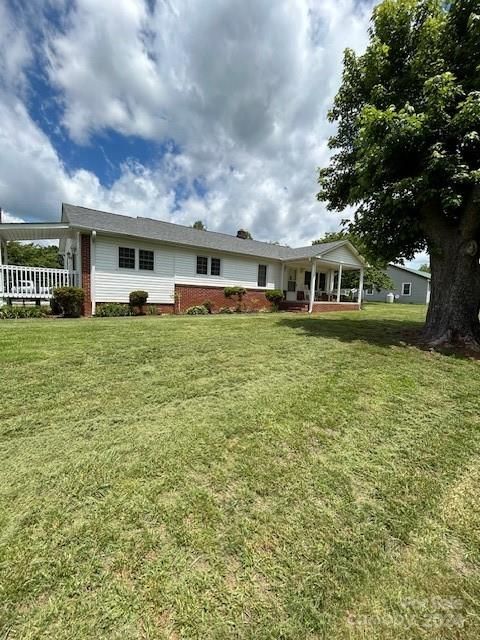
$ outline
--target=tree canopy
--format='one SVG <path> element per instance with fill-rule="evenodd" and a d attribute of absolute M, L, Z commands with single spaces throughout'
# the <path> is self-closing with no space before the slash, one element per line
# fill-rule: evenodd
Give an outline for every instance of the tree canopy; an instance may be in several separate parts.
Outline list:
<path fill-rule="evenodd" d="M 202 221 L 203 220 L 198 220 L 194 222 L 192 226 L 194 229 L 201 230 L 206 230 L 206 227 Z"/>
<path fill-rule="evenodd" d="M 478 0 L 384 0 L 374 10 L 367 49 L 362 56 L 346 49 L 342 83 L 328 117 L 337 124 L 336 134 L 328 141 L 333 153 L 329 166 L 319 170 L 319 200 L 326 200 L 330 209 L 342 211 L 349 207 L 354 209 L 349 229 L 377 256 L 387 262 L 413 258 L 416 252 L 427 248 L 431 256 L 432 296 L 427 318 L 426 337 L 440 341 L 458 338 L 479 339 L 478 312 L 480 308 L 480 276 L 478 246 L 480 234 L 480 8 Z M 469 292 L 464 289 L 468 280 Z"/>
<path fill-rule="evenodd" d="M 10 265 L 19 265 L 35 267 L 54 268 L 60 268 L 63 266 L 61 257 L 58 251 L 58 246 L 53 245 L 47 246 L 42 246 L 31 243 L 21 243 L 12 241 L 7 243 L 8 261 Z"/>

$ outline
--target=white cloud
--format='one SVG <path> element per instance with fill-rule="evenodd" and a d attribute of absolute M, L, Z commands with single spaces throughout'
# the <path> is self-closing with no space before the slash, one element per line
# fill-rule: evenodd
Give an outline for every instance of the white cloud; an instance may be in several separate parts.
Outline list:
<path fill-rule="evenodd" d="M 19 88 L 10 84 L 0 105 L 0 203 L 19 216 L 57 218 L 61 199 L 133 215 L 144 215 L 187 223 L 201 217 L 209 228 L 233 232 L 240 227 L 249 228 L 258 239 L 273 239 L 295 244 L 305 243 L 337 225 L 340 217 L 326 212 L 324 205 L 316 202 L 316 168 L 328 161 L 326 141 L 331 130 L 325 115 L 339 82 L 343 50 L 347 45 L 360 50 L 365 44 L 370 7 L 351 0 L 230 0 L 157 2 L 152 13 L 143 0 L 78 0 L 63 18 L 61 30 L 50 24 L 44 45 L 50 81 L 59 91 L 63 101 L 63 125 L 74 141 L 87 144 L 92 135 L 109 129 L 154 140 L 174 138 L 183 151 L 144 166 L 126 162 L 116 183 L 106 189 L 91 171 L 68 172 L 48 138 L 31 119 L 24 106 Z M 28 38 L 18 25 L 18 52 L 7 64 L 0 67 L 1 75 L 21 78 L 21 70 L 29 61 Z M 176 208 L 174 186 L 182 178 L 189 186 L 199 176 L 208 190 L 204 198 L 193 193 Z"/>

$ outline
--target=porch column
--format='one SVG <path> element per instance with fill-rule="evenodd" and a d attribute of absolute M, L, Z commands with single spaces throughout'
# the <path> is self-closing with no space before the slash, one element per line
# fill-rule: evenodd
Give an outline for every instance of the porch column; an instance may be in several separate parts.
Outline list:
<path fill-rule="evenodd" d="M 284 289 L 283 285 L 284 281 L 284 266 L 282 263 L 280 266 L 280 274 L 279 285 L 279 289 L 283 291 Z"/>
<path fill-rule="evenodd" d="M 312 264 L 310 282 L 310 290 L 309 307 L 308 312 L 312 314 L 315 294 L 316 269 L 316 261 L 314 260 L 313 259 Z"/>
<path fill-rule="evenodd" d="M 364 272 L 364 268 L 362 266 L 360 269 L 359 285 L 358 296 L 358 303 L 359 307 L 361 306 L 363 295 Z"/>
<path fill-rule="evenodd" d="M 327 292 L 329 296 L 332 294 L 334 286 L 334 270 L 330 269 L 328 273 L 328 281 Z"/>
<path fill-rule="evenodd" d="M 342 270 L 343 266 L 342 263 L 340 263 L 338 273 L 337 293 L 337 303 L 341 302 L 340 301 L 341 293 L 341 288 Z"/>

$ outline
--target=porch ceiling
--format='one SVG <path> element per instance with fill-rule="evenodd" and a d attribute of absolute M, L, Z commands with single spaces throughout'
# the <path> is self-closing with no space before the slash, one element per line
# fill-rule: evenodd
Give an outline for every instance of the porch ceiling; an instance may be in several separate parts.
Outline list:
<path fill-rule="evenodd" d="M 60 239 L 68 237 L 72 235 L 72 229 L 68 224 L 60 223 L 2 223 L 0 226 L 0 240 L 7 241 L 19 241 L 26 240 L 34 241 L 39 240 Z"/>

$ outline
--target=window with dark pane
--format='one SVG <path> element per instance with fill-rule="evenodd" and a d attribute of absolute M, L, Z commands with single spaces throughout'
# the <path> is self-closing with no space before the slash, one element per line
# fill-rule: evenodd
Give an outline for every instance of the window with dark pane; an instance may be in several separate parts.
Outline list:
<path fill-rule="evenodd" d="M 154 271 L 154 252 L 149 250 L 139 250 L 139 270 L 145 270 Z"/>
<path fill-rule="evenodd" d="M 213 276 L 220 276 L 220 268 L 221 262 L 219 258 L 211 258 L 210 274 Z"/>
<path fill-rule="evenodd" d="M 208 274 L 208 258 L 204 256 L 197 256 L 197 261 L 196 272 L 197 274 L 206 275 Z"/>
<path fill-rule="evenodd" d="M 119 268 L 135 269 L 135 249 L 123 247 L 119 247 Z"/>
<path fill-rule="evenodd" d="M 267 265 L 265 265 L 259 264 L 258 267 L 257 286 L 262 287 L 266 287 L 267 281 Z"/>

